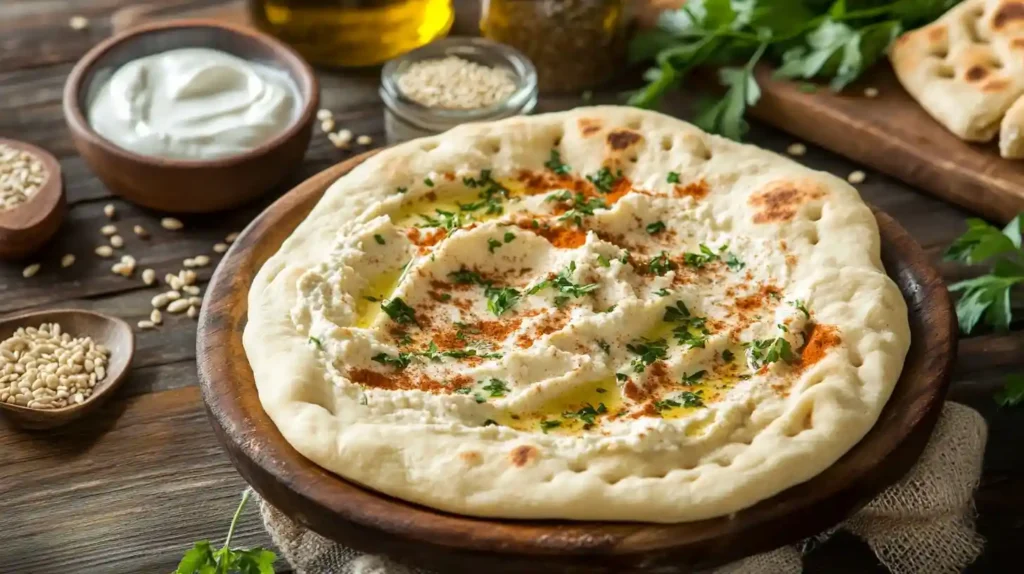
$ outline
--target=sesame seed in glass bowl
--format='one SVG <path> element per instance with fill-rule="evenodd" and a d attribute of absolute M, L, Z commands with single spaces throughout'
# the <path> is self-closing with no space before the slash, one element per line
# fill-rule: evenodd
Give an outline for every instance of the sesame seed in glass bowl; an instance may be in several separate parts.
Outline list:
<path fill-rule="evenodd" d="M 429 44 L 389 62 L 382 71 L 380 94 L 385 105 L 385 126 L 389 143 L 396 143 L 419 137 L 437 134 L 464 123 L 496 120 L 530 113 L 537 103 L 537 78 L 533 63 L 513 48 L 481 38 L 454 37 Z"/>

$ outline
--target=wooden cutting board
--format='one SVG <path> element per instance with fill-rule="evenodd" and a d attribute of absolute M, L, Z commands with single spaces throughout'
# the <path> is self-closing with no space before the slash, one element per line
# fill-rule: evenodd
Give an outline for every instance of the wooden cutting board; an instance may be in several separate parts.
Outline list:
<path fill-rule="evenodd" d="M 1007 160 L 1000 157 L 995 144 L 972 144 L 959 140 L 934 120 L 903 90 L 887 62 L 881 62 L 861 81 L 838 95 L 823 87 L 812 93 L 802 92 L 798 83 L 773 79 L 769 67 L 758 69 L 758 79 L 762 89 L 761 101 L 751 112 L 756 119 L 917 187 L 924 191 L 995 221 L 1005 222 L 1024 210 L 1024 160 Z M 250 24 L 249 15 L 242 0 L 186 0 L 170 4 L 142 3 L 120 10 L 112 19 L 115 33 L 142 23 L 169 18 L 201 17 Z M 455 0 L 459 19 L 477 17 L 476 6 Z M 879 97 L 869 98 L 862 93 L 867 86 L 879 90 Z"/>

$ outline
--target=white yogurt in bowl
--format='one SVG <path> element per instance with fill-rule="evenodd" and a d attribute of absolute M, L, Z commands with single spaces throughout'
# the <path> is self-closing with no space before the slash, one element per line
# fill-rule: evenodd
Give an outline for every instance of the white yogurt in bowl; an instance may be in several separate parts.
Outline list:
<path fill-rule="evenodd" d="M 117 69 L 99 89 L 89 103 L 87 112 L 89 125 L 101 136 L 122 148 L 141 155 L 170 159 L 198 160 L 215 159 L 251 151 L 287 130 L 298 118 L 301 100 L 297 87 L 286 72 L 217 50 L 205 48 L 180 48 L 151 55 L 131 61 Z"/>

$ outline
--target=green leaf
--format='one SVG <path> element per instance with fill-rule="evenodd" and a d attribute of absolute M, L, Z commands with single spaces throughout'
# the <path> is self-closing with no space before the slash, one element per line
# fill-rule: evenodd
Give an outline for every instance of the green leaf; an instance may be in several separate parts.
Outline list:
<path fill-rule="evenodd" d="M 208 541 L 201 541 L 195 543 L 192 549 L 186 552 L 177 567 L 176 574 L 194 574 L 199 571 L 204 566 L 216 564 L 211 546 Z"/>
<path fill-rule="evenodd" d="M 720 82 L 728 88 L 725 96 L 714 103 L 704 100 L 694 121 L 695 125 L 709 132 L 716 133 L 737 141 L 741 140 L 749 127 L 743 118 L 747 106 L 756 105 L 761 93 L 753 74 L 753 69 L 768 44 L 762 44 L 743 68 L 722 68 L 719 72 Z"/>
<path fill-rule="evenodd" d="M 1015 374 L 1008 377 L 1003 387 L 994 397 L 998 404 L 1005 407 L 1012 406 L 1016 406 L 1024 402 L 1024 375 L 1019 374 Z"/>

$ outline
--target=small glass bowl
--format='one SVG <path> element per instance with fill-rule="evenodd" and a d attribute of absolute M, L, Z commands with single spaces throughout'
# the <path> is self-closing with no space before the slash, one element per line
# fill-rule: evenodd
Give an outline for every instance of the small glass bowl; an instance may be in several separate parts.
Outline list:
<path fill-rule="evenodd" d="M 428 44 L 391 61 L 383 67 L 379 93 L 385 106 L 385 126 L 388 143 L 397 143 L 420 137 L 438 134 L 464 123 L 491 121 L 530 113 L 536 105 L 538 88 L 535 67 L 522 53 L 508 46 L 482 38 L 462 37 L 453 37 Z M 398 86 L 398 80 L 410 65 L 419 61 L 444 58 L 450 56 L 456 56 L 482 65 L 505 68 L 511 72 L 516 83 L 516 90 L 505 100 L 488 107 L 468 110 L 426 107 L 404 96 Z"/>

